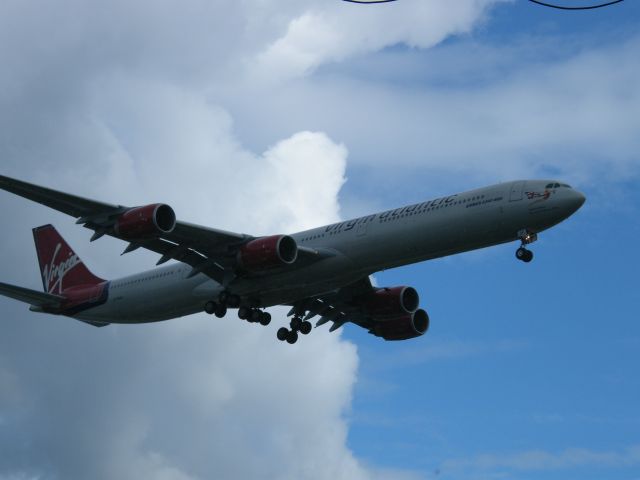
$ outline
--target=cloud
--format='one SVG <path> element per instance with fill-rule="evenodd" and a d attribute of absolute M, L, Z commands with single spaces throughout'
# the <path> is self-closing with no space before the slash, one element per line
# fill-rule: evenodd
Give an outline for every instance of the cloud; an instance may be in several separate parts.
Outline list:
<path fill-rule="evenodd" d="M 97 330 L 71 320 L 29 314 L 23 306 L 8 303 L 0 350 L 0 414 L 4 421 L 0 436 L 0 473 L 51 478 L 161 478 L 165 479 L 230 478 L 364 478 L 368 475 L 346 446 L 347 427 L 342 417 L 349 404 L 358 362 L 355 347 L 324 331 L 293 347 L 275 341 L 274 329 L 255 328 L 230 316 L 221 322 L 201 314 L 156 325 L 109 327 Z M 163 83 L 118 76 L 92 84 L 79 121 L 71 118 L 58 124 L 58 150 L 53 152 L 54 170 L 28 161 L 13 174 L 65 190 L 133 205 L 158 199 L 173 204 L 182 217 L 215 226 L 250 226 L 259 232 L 295 229 L 338 219 L 337 195 L 344 180 L 347 150 L 322 133 L 300 132 L 278 142 L 261 156 L 244 149 L 234 137 L 230 116 L 220 107 L 208 104 L 201 95 Z M 100 273 L 151 266 L 148 255 L 131 254 L 119 261 L 115 250 L 124 247 L 119 241 L 98 242 L 82 254 L 89 265 L 97 264 Z M 27 229 L 31 225 L 14 210 L 10 216 L 15 228 Z M 73 244 L 86 245 L 86 234 L 76 227 Z M 6 273 L 21 267 L 6 258 Z M 275 309 L 276 325 L 284 315 L 284 309 Z M 79 147 L 72 131 L 82 139 Z"/>
<path fill-rule="evenodd" d="M 256 70 L 259 78 L 281 80 L 308 75 L 322 64 L 341 61 L 353 56 L 379 50 L 386 46 L 403 43 L 411 47 L 427 48 L 432 47 L 451 35 L 467 33 L 478 23 L 490 6 L 501 2 L 494 0 L 464 0 L 453 3 L 408 1 L 388 6 L 381 6 L 364 8 L 342 2 L 326 2 L 321 8 L 317 6 L 290 20 L 285 33 L 273 42 L 257 57 Z"/>
<path fill-rule="evenodd" d="M 565 46 L 563 38 L 524 38 L 509 45 L 483 45 L 471 40 L 440 46 L 428 51 L 397 49 L 358 58 L 339 68 L 327 66 L 309 80 L 292 82 L 258 99 L 250 114 L 237 102 L 236 115 L 251 132 L 243 135 L 258 145 L 268 136 L 297 124 L 324 131 L 346 143 L 351 153 L 351 166 L 364 176 L 374 166 L 380 171 L 403 175 L 408 182 L 420 172 L 421 187 L 438 188 L 444 178 L 464 178 L 479 182 L 530 176 L 558 176 L 580 184 L 619 180 L 638 175 L 640 162 L 637 155 L 640 145 L 634 129 L 636 114 L 640 107 L 640 69 L 634 59 L 640 44 L 640 36 L 617 38 L 589 48 Z M 258 113 L 274 111 L 277 105 L 286 105 L 287 117 L 263 130 L 256 128 L 266 120 Z"/>
<path fill-rule="evenodd" d="M 3 299 L 3 334 L 0 340 L 0 476 L 7 478 L 154 478 L 178 480 L 209 478 L 369 478 L 370 471 L 361 465 L 346 445 L 347 427 L 343 415 L 349 409 L 358 360 L 355 347 L 335 334 L 316 332 L 293 347 L 276 341 L 274 328 L 255 328 L 230 316 L 222 321 L 201 314 L 155 325 L 113 326 L 98 330 L 72 320 L 30 314 L 23 305 Z M 293 230 L 334 221 L 339 217 L 338 193 L 344 181 L 347 149 L 322 132 L 294 131 L 273 141 L 263 153 L 247 150 L 236 136 L 231 113 L 210 100 L 199 81 L 211 73 L 211 62 L 204 73 L 198 64 L 204 46 L 189 59 L 180 55 L 190 47 L 176 37 L 186 26 L 203 35 L 201 18 L 192 12 L 182 25 L 160 6 L 149 17 L 135 7 L 119 24 L 117 40 L 105 26 L 125 8 L 117 3 L 101 17 L 71 1 L 70 17 L 79 22 L 67 30 L 68 17 L 58 31 L 41 14 L 57 18 L 59 11 L 35 13 L 28 4 L 5 6 L 3 35 L 17 39 L 23 30 L 42 29 L 47 40 L 23 38 L 22 56 L 3 50 L 9 72 L 1 99 L 2 149 L 5 173 L 89 197 L 132 205 L 164 200 L 174 206 L 181 219 L 258 234 Z M 24 262 L 35 263 L 28 228 L 53 219 L 92 269 L 108 277 L 152 266 L 155 256 L 137 252 L 120 259 L 123 243 L 107 239 L 89 245 L 86 232 L 61 215 L 3 194 L 2 220 L 19 230 L 17 240 L 4 239 L 3 280 L 37 287 L 37 273 L 22 274 Z M 207 48 L 216 67 L 230 61 L 209 35 Z M 283 321 L 284 309 L 274 309 L 275 325 Z M 165 38 L 180 40 L 172 46 Z M 189 68 L 181 72 L 180 60 Z M 164 40 L 153 46 L 153 37 Z M 84 29 L 83 21 L 96 29 Z"/>
<path fill-rule="evenodd" d="M 445 461 L 441 470 L 446 471 L 465 469 L 482 470 L 504 468 L 523 471 L 550 470 L 556 470 L 583 467 L 602 467 L 619 468 L 640 465 L 640 445 L 633 445 L 621 451 L 600 451 L 578 448 L 569 449 L 556 453 L 540 450 L 533 450 L 510 454 L 483 454 L 470 459 L 458 459 Z"/>

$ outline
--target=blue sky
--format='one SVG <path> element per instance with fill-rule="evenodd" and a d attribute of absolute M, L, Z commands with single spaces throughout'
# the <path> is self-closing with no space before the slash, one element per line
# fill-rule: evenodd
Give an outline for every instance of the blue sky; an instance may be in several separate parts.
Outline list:
<path fill-rule="evenodd" d="M 159 201 L 170 203 L 182 220 L 253 234 L 293 231 L 514 178 L 559 177 L 586 194 L 588 202 L 570 219 L 540 236 L 531 265 L 516 261 L 514 243 L 376 274 L 378 285 L 414 285 L 432 319 L 429 334 L 410 342 L 386 343 L 350 325 L 331 335 L 324 326 L 291 347 L 274 340 L 286 311 L 275 309 L 273 326 L 263 330 L 229 317 L 221 322 L 203 314 L 160 324 L 93 329 L 79 322 L 31 314 L 19 303 L 0 298 L 3 315 L 0 343 L 0 480 L 145 478 L 192 480 L 209 478 L 322 479 L 583 479 L 640 480 L 640 404 L 637 258 L 640 100 L 640 6 L 633 0 L 600 11 L 568 12 L 546 9 L 522 0 L 399 1 L 371 7 L 326 0 L 135 2 L 113 1 L 97 5 L 65 0 L 63 7 L 25 1 L 0 5 L 0 153 L 2 173 L 109 202 L 136 205 Z M 140 251 L 120 258 L 123 244 L 111 238 L 89 243 L 87 233 L 67 217 L 0 192 L 0 220 L 10 234 L 0 239 L 1 281 L 40 288 L 30 228 L 53 222 L 97 275 L 111 278 L 153 267 L 157 257 Z"/>
<path fill-rule="evenodd" d="M 640 328 L 636 318 L 639 305 L 636 248 L 632 239 L 639 230 L 637 175 L 613 182 L 594 179 L 586 185 L 574 185 L 586 194 L 589 201 L 574 217 L 543 235 L 533 247 L 536 257 L 531 265 L 520 264 L 513 259 L 514 244 L 377 274 L 379 284 L 410 283 L 418 288 L 433 321 L 427 338 L 410 344 L 379 345 L 376 340 L 353 328 L 345 335 L 360 347 L 361 367 L 351 418 L 350 445 L 365 459 L 392 467 L 418 470 L 427 478 L 594 479 L 639 479 L 640 383 L 636 370 L 640 360 Z M 549 59 L 555 62 L 602 44 L 621 42 L 636 34 L 640 11 L 635 3 L 596 12 L 557 12 L 519 2 L 496 8 L 487 23 L 474 35 L 451 39 L 429 52 L 411 52 L 415 57 L 438 56 L 438 50 L 525 43 L 536 46 L 521 60 L 541 62 L 543 69 L 551 49 L 558 52 Z M 507 76 L 523 66 L 517 60 L 500 71 Z M 563 170 L 561 153 L 549 166 Z M 406 47 L 397 47 L 392 54 L 407 55 Z M 490 78 L 495 73 L 481 70 L 475 75 Z M 464 176 L 452 182 L 467 184 Z M 446 88 L 446 78 L 437 80 Z M 358 179 L 357 171 L 349 176 Z"/>

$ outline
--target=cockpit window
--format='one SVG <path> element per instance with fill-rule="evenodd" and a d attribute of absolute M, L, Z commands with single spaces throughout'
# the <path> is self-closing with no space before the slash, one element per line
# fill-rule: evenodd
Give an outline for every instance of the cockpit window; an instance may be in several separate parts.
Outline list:
<path fill-rule="evenodd" d="M 550 183 L 545 186 L 546 189 L 563 188 L 572 188 L 571 186 L 567 184 L 554 183 Z"/>

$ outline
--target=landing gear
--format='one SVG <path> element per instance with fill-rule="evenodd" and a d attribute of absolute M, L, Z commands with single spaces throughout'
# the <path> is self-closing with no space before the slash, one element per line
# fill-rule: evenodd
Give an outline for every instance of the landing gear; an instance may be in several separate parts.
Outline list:
<path fill-rule="evenodd" d="M 231 308 L 236 308 L 240 306 L 241 300 L 239 296 L 231 293 L 225 290 L 220 293 L 218 297 L 218 302 L 227 306 Z"/>
<path fill-rule="evenodd" d="M 303 333 L 301 334 L 306 335 L 310 333 L 312 329 L 312 324 L 308 321 L 304 320 L 298 316 L 294 316 L 290 322 L 290 330 L 284 327 L 280 328 L 277 333 L 277 338 L 282 341 L 286 341 L 290 344 L 295 343 L 298 339 L 298 332 Z"/>
<path fill-rule="evenodd" d="M 290 344 L 292 344 L 296 343 L 298 339 L 298 335 L 296 331 L 289 331 L 286 338 L 286 342 Z"/>
<path fill-rule="evenodd" d="M 282 327 L 277 331 L 277 336 L 278 340 L 283 341 L 284 341 L 287 339 L 289 332 L 288 328 Z"/>
<path fill-rule="evenodd" d="M 308 321 L 303 321 L 301 324 L 299 329 L 300 331 L 303 335 L 307 335 L 311 332 L 312 328 L 312 324 Z"/>
<path fill-rule="evenodd" d="M 270 325 L 271 320 L 271 316 L 268 312 L 264 312 L 256 308 L 252 308 L 244 306 L 240 306 L 238 310 L 238 316 L 240 319 L 249 321 L 251 323 L 259 323 L 264 326 Z"/>
<path fill-rule="evenodd" d="M 295 344 L 298 339 L 298 333 L 294 330 L 290 330 L 284 327 L 283 327 L 278 330 L 277 334 L 277 338 L 281 341 L 285 341 L 290 344 Z"/>
<path fill-rule="evenodd" d="M 249 319 L 252 312 L 250 308 L 249 307 L 241 306 L 238 310 L 237 314 L 239 319 L 244 320 L 245 320 Z"/>
<path fill-rule="evenodd" d="M 537 240 L 537 234 L 529 231 L 525 229 L 518 231 L 518 237 L 521 241 L 521 245 L 516 251 L 515 255 L 518 260 L 528 263 L 532 261 L 534 255 L 532 251 L 528 250 L 525 246 L 534 242 Z"/>
<path fill-rule="evenodd" d="M 215 313 L 217 306 L 217 304 L 216 303 L 212 301 L 209 301 L 205 303 L 204 310 L 207 314 L 211 314 L 210 315 Z"/>
<path fill-rule="evenodd" d="M 516 258 L 521 261 L 528 263 L 532 261 L 533 257 L 533 252 L 523 247 L 521 247 L 516 250 Z"/>
<path fill-rule="evenodd" d="M 259 322 L 261 325 L 266 326 L 270 324 L 271 320 L 271 314 L 267 312 L 262 312 Z"/>

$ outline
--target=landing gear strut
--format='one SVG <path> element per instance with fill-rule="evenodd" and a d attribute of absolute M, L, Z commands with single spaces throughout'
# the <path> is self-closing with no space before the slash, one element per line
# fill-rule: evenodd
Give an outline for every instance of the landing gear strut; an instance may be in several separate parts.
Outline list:
<path fill-rule="evenodd" d="M 290 322 L 290 330 L 284 327 L 280 328 L 277 333 L 277 338 L 282 341 L 285 341 L 290 344 L 294 344 L 298 339 L 298 332 L 303 333 L 301 334 L 306 335 L 310 333 L 312 329 L 312 324 L 308 321 L 303 319 L 299 316 L 294 316 Z"/>
<path fill-rule="evenodd" d="M 521 241 L 521 245 L 516 251 L 515 255 L 518 260 L 528 263 L 532 261 L 533 257 L 533 252 L 524 247 L 526 245 L 531 244 L 537 240 L 537 234 L 529 231 L 525 229 L 518 231 L 518 237 Z"/>

